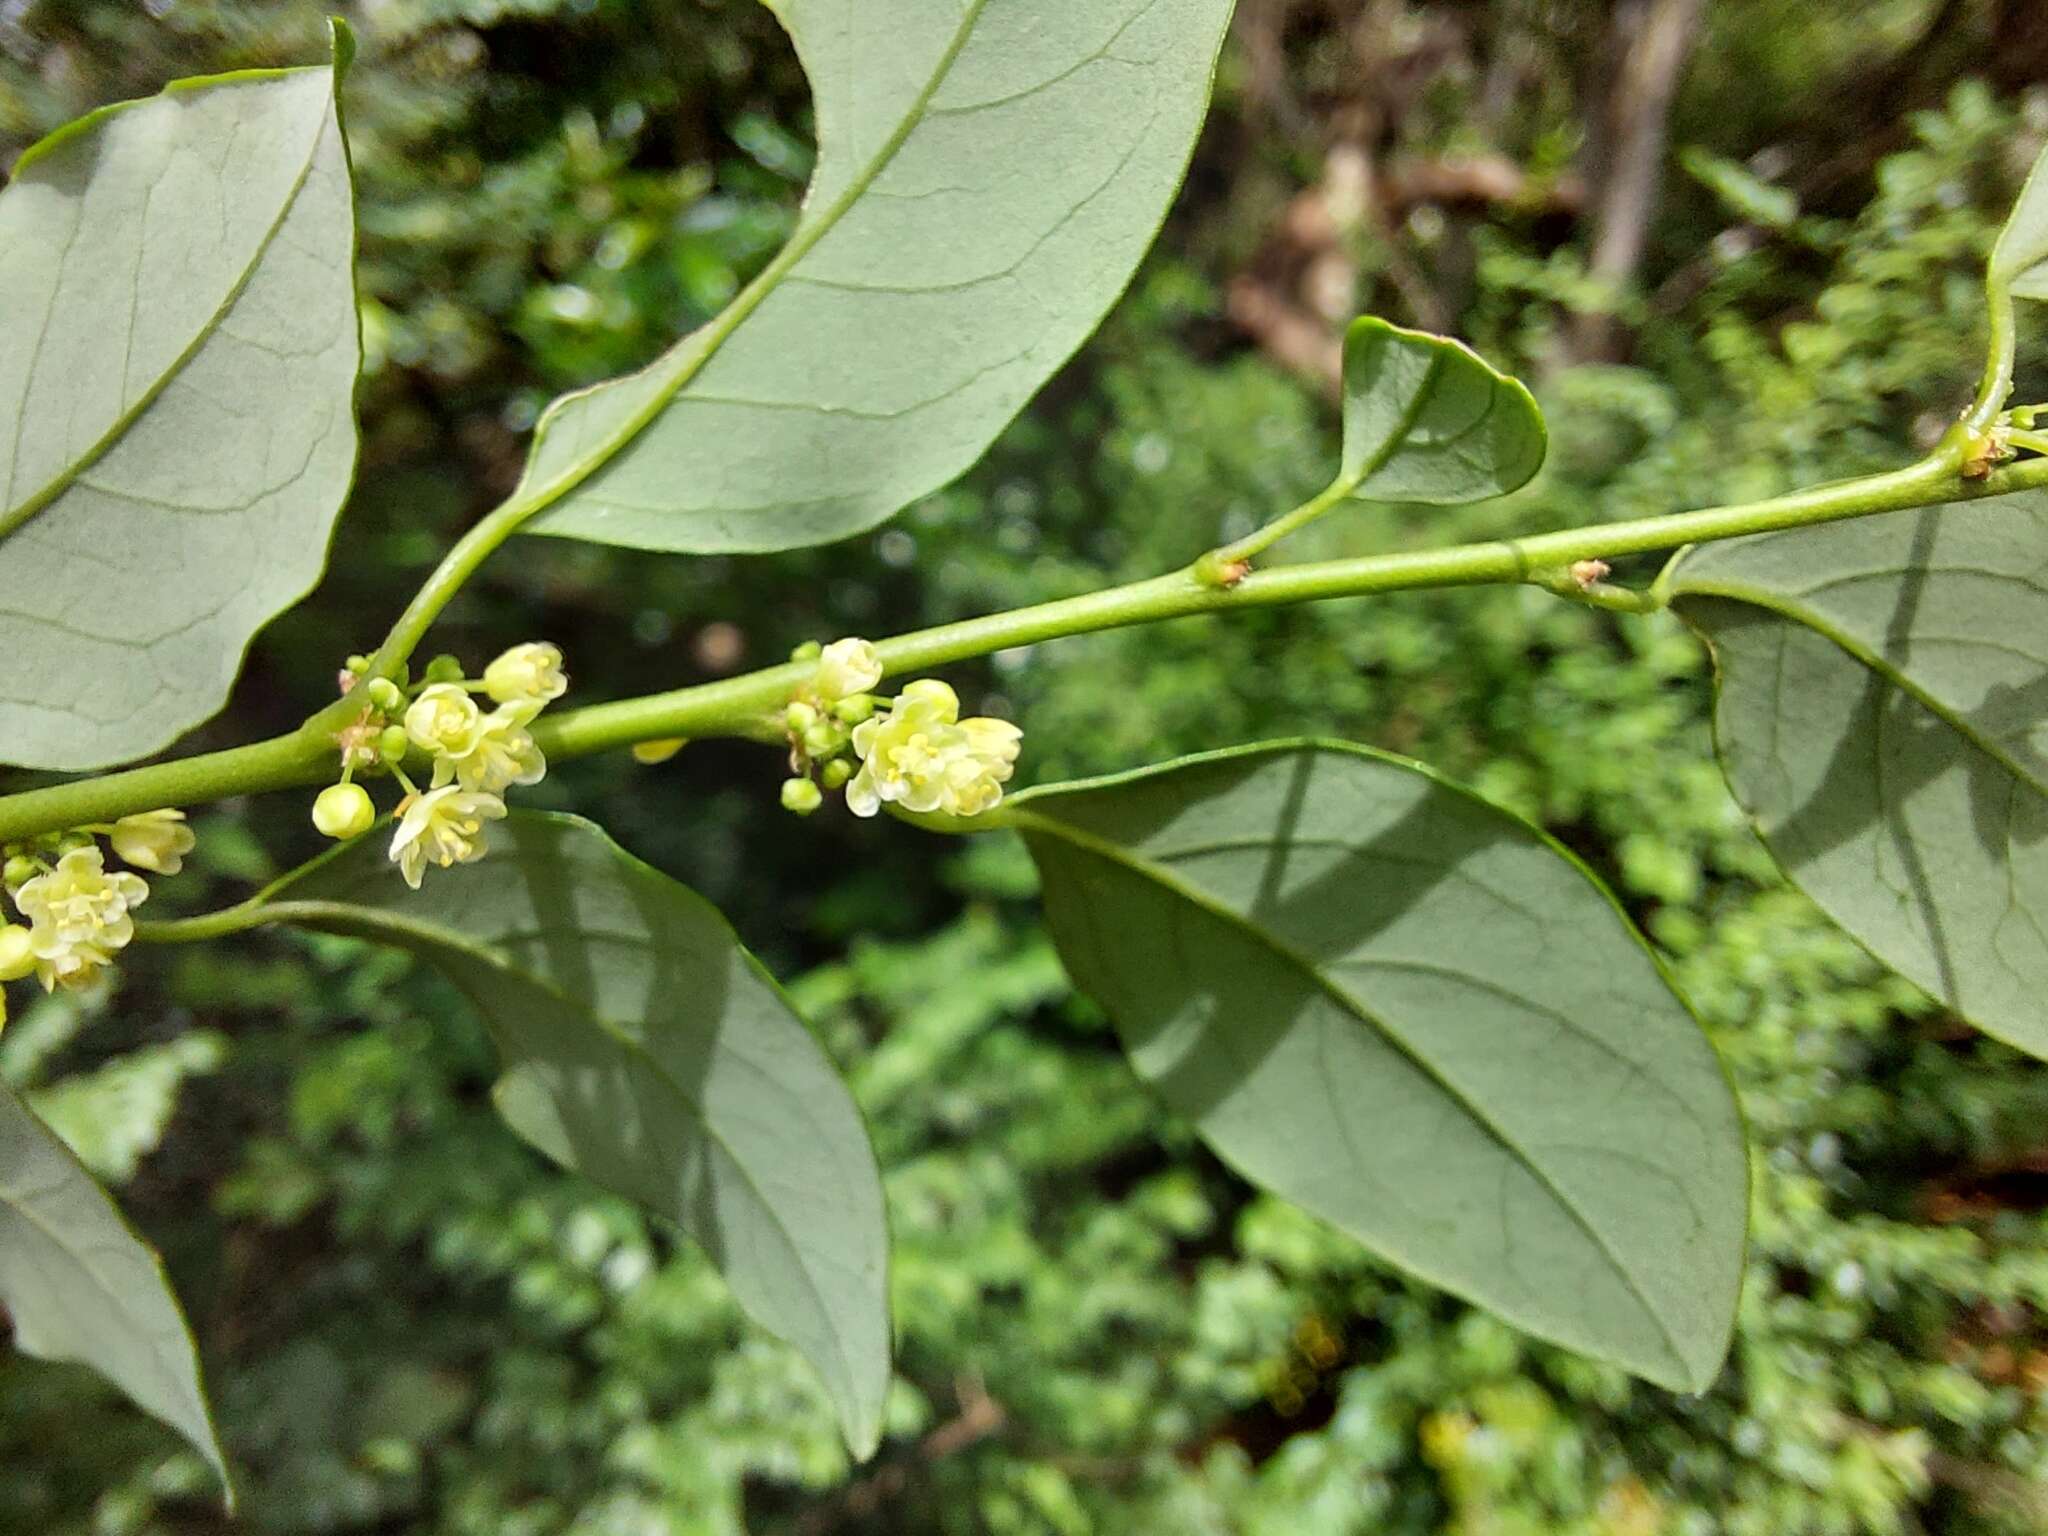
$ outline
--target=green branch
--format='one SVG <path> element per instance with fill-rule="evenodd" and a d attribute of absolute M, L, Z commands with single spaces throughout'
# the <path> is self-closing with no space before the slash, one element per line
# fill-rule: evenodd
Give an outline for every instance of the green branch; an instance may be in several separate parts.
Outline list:
<path fill-rule="evenodd" d="M 877 643 L 889 675 L 913 673 L 1002 650 L 1076 635 L 1183 617 L 1419 589 L 1547 581 L 1574 564 L 1953 501 L 1967 501 L 2048 485 L 2048 459 L 2032 459 L 1971 481 L 1960 478 L 1961 440 L 1954 434 L 1935 455 L 1905 469 L 1755 502 L 1462 546 L 1275 567 L 1220 586 L 1193 568 L 1095 593 L 918 631 Z M 243 747 L 0 798 L 0 843 L 171 805 L 189 807 L 237 795 L 329 782 L 338 766 L 328 711 L 296 733 Z M 762 736 L 763 721 L 781 708 L 809 677 L 810 663 L 790 663 L 734 678 L 670 692 L 559 712 L 535 722 L 534 738 L 553 761 L 567 760 L 667 737 Z"/>

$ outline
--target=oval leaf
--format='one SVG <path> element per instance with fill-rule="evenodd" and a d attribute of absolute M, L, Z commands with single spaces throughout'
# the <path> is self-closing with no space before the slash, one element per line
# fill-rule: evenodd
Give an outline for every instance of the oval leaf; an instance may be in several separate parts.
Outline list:
<path fill-rule="evenodd" d="M 335 66 L 184 81 L 157 98 L 110 108 L 72 125 L 25 153 L 0 197 L 0 555 L 0 753 L 18 765 L 79 770 L 125 761 L 154 751 L 221 708 L 253 633 L 315 584 L 357 451 L 351 398 L 359 363 L 350 179 L 334 94 L 346 47 L 344 33 Z"/>
<path fill-rule="evenodd" d="M 2048 301 L 2048 150 L 2044 150 L 2033 166 L 2011 214 L 1998 239 L 1989 264 L 1989 281 L 1993 291 L 2006 291 L 2014 296 Z"/>
<path fill-rule="evenodd" d="M 1610 897 L 1556 845 L 1528 826 L 1404 761 L 1337 744 L 1281 744 L 1199 757 L 1121 777 L 1025 793 L 1009 809 L 1040 867 L 1055 940 L 1076 981 L 1110 1012 L 1139 1071 L 1244 1176 L 1320 1215 L 1398 1265 L 1546 1337 L 1679 1389 L 1702 1390 L 1716 1374 L 1730 1333 L 1744 1250 L 1747 1162 L 1730 1087 L 1695 1021 Z"/>
<path fill-rule="evenodd" d="M 1547 447 L 1547 432 L 1537 404 L 1521 382 L 1499 373 L 1462 343 L 1365 317 L 1348 329 L 1344 351 L 1342 464 L 1338 484 L 1357 498 L 1437 504 L 1459 503 L 1503 495 L 1524 485 L 1541 466 Z"/>
<path fill-rule="evenodd" d="M 204 1395 L 196 1346 L 156 1254 L 132 1233 L 113 1203 L 65 1145 L 0 1081 L 0 1302 L 12 1323 L 15 1346 L 37 1358 L 85 1363 L 122 1390 L 132 1401 L 189 1439 L 229 1488 L 225 1461 Z"/>
<path fill-rule="evenodd" d="M 770 977 L 704 899 L 624 852 L 597 828 L 577 818 L 517 813 L 496 830 L 488 860 L 432 875 L 420 893 L 407 889 L 373 839 L 350 845 L 280 888 L 277 915 L 301 924 L 367 936 L 415 950 L 463 988 L 482 1010 L 506 1064 L 498 1106 L 521 1135 L 559 1163 L 679 1223 L 710 1255 L 751 1317 L 802 1352 L 825 1380 L 851 1448 L 864 1457 L 877 1446 L 890 1370 L 886 1224 L 879 1176 L 862 1121 L 841 1079 Z"/>
<path fill-rule="evenodd" d="M 542 501 L 571 488 L 531 530 L 667 551 L 764 551 L 828 542 L 871 527 L 961 474 L 1101 321 L 1151 242 L 1181 179 L 1202 119 L 1230 0 L 783 0 L 776 6 L 815 85 L 821 157 L 803 217 L 787 248 L 724 314 L 643 372 L 561 400 L 543 420 L 521 492 Z"/>
<path fill-rule="evenodd" d="M 1707 546 L 1686 557 L 1676 574 L 1676 608 L 1713 646 L 1718 684 L 1716 735 L 1729 785 L 1790 878 L 1875 956 L 1990 1034 L 2048 1058 L 2048 645 L 2048 493 L 2030 492 L 1986 501 L 1912 510 Z"/>

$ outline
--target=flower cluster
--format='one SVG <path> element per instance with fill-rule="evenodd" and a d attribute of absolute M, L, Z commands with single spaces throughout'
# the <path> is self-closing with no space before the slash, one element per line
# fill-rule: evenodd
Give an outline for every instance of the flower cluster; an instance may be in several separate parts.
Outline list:
<path fill-rule="evenodd" d="M 480 679 L 467 679 L 453 658 L 437 658 L 417 688 L 378 678 L 366 686 L 366 713 L 341 734 L 342 779 L 317 798 L 312 818 L 323 835 L 343 840 L 366 834 L 378 819 L 374 800 L 352 777 L 357 770 L 388 769 L 405 789 L 389 854 L 408 884 L 417 890 L 429 864 L 443 868 L 480 859 L 487 850 L 486 824 L 506 816 L 506 791 L 538 782 L 546 772 L 545 758 L 528 729 L 542 710 L 568 690 L 560 650 L 551 644 L 532 642 L 513 647 L 491 662 Z M 405 773 L 404 760 L 412 753 L 425 753 L 432 775 L 424 791 Z M 343 687 L 351 693 L 365 663 L 353 657 Z"/>
<path fill-rule="evenodd" d="M 781 717 L 791 745 L 791 764 L 798 774 L 783 785 L 782 803 L 796 814 L 809 814 L 822 804 L 824 791 L 844 789 L 847 805 L 857 816 L 872 817 L 887 803 L 909 811 L 971 818 L 996 806 L 1013 772 L 1023 739 L 1017 726 L 996 718 L 960 718 L 958 695 L 944 682 L 928 679 L 910 682 L 893 701 L 878 700 L 872 693 L 885 671 L 873 644 L 851 638 L 801 649 L 794 659 L 816 661 L 811 676 Z"/>
<path fill-rule="evenodd" d="M 36 976 L 46 989 L 83 986 L 93 980 L 134 937 L 133 911 L 147 900 L 150 887 L 134 869 L 167 876 L 178 874 L 196 839 L 181 810 L 163 809 L 36 839 L 6 849 L 4 883 L 15 910 L 25 922 L 0 924 L 0 983 Z M 99 837 L 129 869 L 109 870 Z M 0 995 L 0 1023 L 5 1019 L 4 995 Z"/>

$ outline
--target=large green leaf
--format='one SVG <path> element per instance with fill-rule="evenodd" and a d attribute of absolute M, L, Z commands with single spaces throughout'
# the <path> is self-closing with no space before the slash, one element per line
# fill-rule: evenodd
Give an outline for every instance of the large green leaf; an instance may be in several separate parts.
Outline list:
<path fill-rule="evenodd" d="M 2011 214 L 1998 239 L 1989 264 L 1990 286 L 2018 297 L 2048 300 L 2048 150 L 2044 150 L 2034 165 Z"/>
<path fill-rule="evenodd" d="M 815 86 L 820 159 L 803 218 L 787 248 L 726 313 L 642 372 L 559 401 L 542 421 L 522 490 L 534 497 L 573 487 L 533 530 L 661 550 L 762 551 L 828 542 L 870 527 L 965 471 L 1054 371 L 1096 327 L 1150 243 L 1182 176 L 1201 120 L 1231 0 L 780 0 L 776 5 Z"/>
<path fill-rule="evenodd" d="M 890 1371 L 886 1226 L 879 1177 L 862 1121 L 842 1081 L 774 983 L 708 902 L 620 849 L 592 824 L 566 816 L 516 814 L 494 832 L 492 854 L 480 864 L 432 872 L 422 892 L 408 890 L 373 839 L 314 865 L 276 893 L 281 918 L 408 946 L 446 972 L 481 1008 L 507 1065 L 497 1101 L 515 1130 L 560 1163 L 675 1220 L 714 1258 L 746 1311 L 809 1358 L 832 1394 L 849 1444 L 863 1456 L 876 1447 Z"/>
<path fill-rule="evenodd" d="M 1344 349 L 1343 408 L 1344 434 L 1339 486 L 1364 499 L 1444 504 L 1486 499 L 1518 489 L 1536 473 L 1546 453 L 1547 434 L 1539 408 L 1523 384 L 1498 372 L 1460 342 L 1365 317 L 1350 326 Z"/>
<path fill-rule="evenodd" d="M 1341 745 L 1295 743 L 1218 753 L 1120 777 L 1024 793 L 1005 808 L 1040 865 L 1053 933 L 1076 981 L 1110 1012 L 1139 1071 L 1246 1177 L 1312 1210 L 1411 1272 L 1495 1310 L 1524 1328 L 1680 1389 L 1703 1389 L 1715 1375 L 1729 1339 L 1745 1244 L 1746 1164 L 1739 1118 L 1727 1081 L 1695 1021 L 1605 890 L 1541 833 L 1404 761 Z"/>
<path fill-rule="evenodd" d="M 1677 610 L 1711 642 L 1718 667 L 1717 741 L 1732 790 L 1790 877 L 1871 953 L 1985 1030 L 2037 1055 L 2048 1056 L 2048 492 L 2028 492 L 1992 500 L 1907 511 L 1707 546 L 1684 558 L 1674 584 Z"/>
<path fill-rule="evenodd" d="M 127 760 L 159 748 L 221 707 L 252 634 L 314 584 L 355 464 L 353 389 L 358 367 L 350 178 L 334 95 L 347 37 L 338 33 L 336 66 L 183 81 L 155 99 L 116 106 L 76 122 L 25 153 L 0 197 L 0 652 L 0 758 L 23 765 L 79 770 Z"/>
<path fill-rule="evenodd" d="M 195 1344 L 155 1253 L 132 1233 L 109 1198 L 64 1144 L 0 1081 L 0 1302 L 12 1323 L 15 1346 L 38 1358 L 85 1363 L 115 1384 L 137 1404 L 189 1439 L 228 1485 L 225 1462 L 204 1396 Z"/>

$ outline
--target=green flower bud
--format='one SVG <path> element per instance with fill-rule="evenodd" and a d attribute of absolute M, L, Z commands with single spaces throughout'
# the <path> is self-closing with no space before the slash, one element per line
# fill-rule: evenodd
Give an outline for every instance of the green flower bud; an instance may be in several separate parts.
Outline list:
<path fill-rule="evenodd" d="M 379 735 L 378 748 L 380 759 L 387 764 L 397 763 L 403 760 L 410 746 L 409 736 L 403 725 L 394 723 L 385 727 Z"/>
<path fill-rule="evenodd" d="M 376 708 L 387 713 L 399 710 L 405 702 L 404 695 L 395 683 L 389 679 L 380 677 L 371 681 L 366 688 L 367 697 Z"/>
<path fill-rule="evenodd" d="M 801 740 L 805 751 L 812 758 L 829 758 L 841 750 L 847 743 L 848 735 L 844 728 L 830 722 L 821 721 L 804 732 Z"/>
<path fill-rule="evenodd" d="M 361 786 L 349 783 L 329 786 L 317 797 L 312 814 L 313 824 L 323 835 L 336 840 L 345 840 L 360 836 L 375 824 L 377 815 L 373 800 Z"/>
<path fill-rule="evenodd" d="M 872 717 L 877 707 L 877 701 L 872 694 L 863 693 L 840 699 L 833 707 L 833 716 L 848 726 L 861 724 Z"/>
<path fill-rule="evenodd" d="M 819 660 L 823 652 L 822 643 L 814 640 L 801 643 L 793 649 L 790 656 L 791 662 L 807 662 Z"/>
<path fill-rule="evenodd" d="M 4 868 L 4 882 L 10 891 L 18 888 L 41 873 L 42 869 L 36 860 L 26 855 L 16 855 L 7 859 Z"/>
<path fill-rule="evenodd" d="M 781 802 L 786 810 L 799 816 L 808 816 L 817 810 L 823 802 L 823 795 L 818 785 L 808 778 L 793 778 L 782 783 L 780 796 Z"/>
<path fill-rule="evenodd" d="M 818 723 L 820 717 L 817 708 L 801 700 L 789 704 L 784 712 L 784 721 L 787 727 L 792 733 L 800 736 Z"/>
<path fill-rule="evenodd" d="M 60 835 L 57 845 L 57 851 L 61 855 L 75 850 L 94 846 L 94 840 L 91 835 L 80 831 L 69 831 Z"/>
<path fill-rule="evenodd" d="M 826 763 L 820 771 L 820 776 L 824 788 L 829 791 L 838 791 L 853 777 L 855 770 L 852 764 L 841 757 Z"/>
<path fill-rule="evenodd" d="M 427 684 L 460 682 L 466 674 L 460 659 L 450 654 L 444 653 L 436 656 L 427 664 L 422 680 Z"/>
<path fill-rule="evenodd" d="M 363 676 L 367 672 L 371 658 L 362 654 L 353 654 L 346 658 L 345 667 L 346 671 L 358 677 Z"/>
<path fill-rule="evenodd" d="M 30 929 L 19 925 L 0 926 L 0 982 L 19 980 L 31 974 L 35 968 Z"/>

